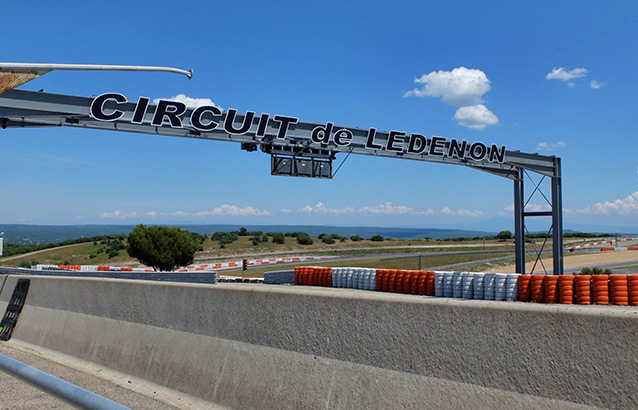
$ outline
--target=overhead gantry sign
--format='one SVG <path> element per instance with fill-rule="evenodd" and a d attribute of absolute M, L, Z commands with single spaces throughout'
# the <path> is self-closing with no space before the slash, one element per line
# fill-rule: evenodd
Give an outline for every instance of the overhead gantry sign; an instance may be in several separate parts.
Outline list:
<path fill-rule="evenodd" d="M 332 163 L 337 153 L 367 155 L 461 165 L 498 175 L 514 181 L 514 192 L 517 272 L 525 272 L 524 218 L 531 216 L 552 216 L 554 273 L 562 273 L 562 220 L 560 158 L 510 151 L 504 146 L 394 130 L 382 131 L 372 128 L 364 129 L 342 126 L 329 122 L 320 124 L 300 121 L 297 117 L 248 111 L 240 114 L 236 109 L 223 110 L 213 105 L 190 107 L 179 101 L 161 99 L 154 103 L 147 97 L 140 97 L 135 101 L 130 101 L 121 93 L 109 92 L 90 98 L 16 90 L 12 88 L 53 69 L 130 70 L 167 71 L 192 76 L 192 71 L 157 67 L 65 65 L 33 65 L 0 63 L 0 128 L 52 126 L 66 126 L 235 142 L 240 143 L 243 150 L 252 151 L 259 149 L 271 155 L 271 174 L 276 175 L 322 178 L 333 178 Z M 525 198 L 522 181 L 527 170 L 552 179 L 552 191 L 551 212 L 525 212 Z M 540 182 L 534 191 L 538 191 Z"/>

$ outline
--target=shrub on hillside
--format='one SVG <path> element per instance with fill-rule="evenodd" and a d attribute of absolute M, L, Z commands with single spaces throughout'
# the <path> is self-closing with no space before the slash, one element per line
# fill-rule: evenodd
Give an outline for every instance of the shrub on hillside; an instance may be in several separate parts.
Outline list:
<path fill-rule="evenodd" d="M 140 262 L 156 270 L 165 271 L 169 271 L 178 266 L 185 266 L 193 262 L 195 253 L 200 244 L 191 236 L 189 231 L 178 228 L 171 228 L 164 226 L 153 226 L 147 227 L 143 225 L 137 225 L 129 235 L 127 250 L 130 256 L 136 258 Z"/>
<path fill-rule="evenodd" d="M 310 245 L 314 244 L 312 239 L 308 234 L 303 232 L 298 232 L 300 233 L 296 233 L 296 236 L 298 244 L 303 245 Z"/>

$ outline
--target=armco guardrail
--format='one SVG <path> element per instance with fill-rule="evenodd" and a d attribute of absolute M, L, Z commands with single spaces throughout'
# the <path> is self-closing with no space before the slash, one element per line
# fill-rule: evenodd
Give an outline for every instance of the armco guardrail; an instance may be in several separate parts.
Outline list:
<path fill-rule="evenodd" d="M 638 343 L 638 318 L 635 307 L 559 305 L 453 299 L 347 289 L 298 286 L 266 286 L 262 284 L 193 284 L 89 278 L 30 276 L 31 288 L 12 339 L 58 351 L 226 406 L 238 408 L 470 408 L 561 408 L 588 405 L 609 408 L 638 408 Z M 3 308 L 18 277 L 7 276 L 0 298 Z"/>
<path fill-rule="evenodd" d="M 0 370 L 29 384 L 66 403 L 78 409 L 97 410 L 130 410 L 130 408 L 98 395 L 92 392 L 41 371 L 4 355 L 0 355 Z"/>

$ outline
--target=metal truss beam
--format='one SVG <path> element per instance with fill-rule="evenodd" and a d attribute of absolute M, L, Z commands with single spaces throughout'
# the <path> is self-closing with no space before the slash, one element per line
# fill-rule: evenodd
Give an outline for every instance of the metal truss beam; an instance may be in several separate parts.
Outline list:
<path fill-rule="evenodd" d="M 551 176 L 551 196 L 549 200 L 542 190 L 541 181 L 537 183 L 532 180 L 526 169 L 520 168 L 518 172 L 518 177 L 514 181 L 514 209 L 516 273 L 525 273 L 526 269 L 526 242 L 525 233 L 529 233 L 525 222 L 528 217 L 551 217 L 551 225 L 539 250 L 532 238 L 531 242 L 535 257 L 532 273 L 540 266 L 547 275 L 547 269 L 540 258 L 551 233 L 552 241 L 553 274 L 559 275 L 564 273 L 563 237 L 562 206 L 561 163 L 559 158 L 554 158 L 554 166 Z M 525 208 L 536 193 L 541 194 L 550 207 L 552 211 L 534 211 L 526 212 Z M 531 181 L 534 186 L 532 193 L 525 200 L 525 175 Z"/>
<path fill-rule="evenodd" d="M 531 154 L 526 154 L 516 151 L 506 151 L 502 163 L 485 160 L 477 161 L 446 155 L 429 155 L 427 152 L 416 154 L 399 150 L 373 149 L 366 143 L 369 130 L 349 127 L 335 127 L 349 130 L 352 134 L 351 142 L 347 146 L 339 145 L 332 141 L 326 144 L 313 142 L 311 138 L 312 131 L 317 127 L 325 124 L 302 122 L 291 124 L 288 136 L 284 139 L 276 138 L 279 124 L 271 119 L 268 124 L 258 136 L 258 115 L 254 118 L 249 131 L 241 135 L 228 133 L 221 127 L 208 131 L 202 131 L 195 128 L 186 119 L 181 127 L 171 127 L 164 123 L 160 126 L 151 125 L 151 118 L 156 107 L 150 103 L 141 123 L 131 123 L 136 107 L 136 102 L 128 102 L 114 106 L 105 105 L 107 110 L 120 109 L 123 113 L 122 117 L 115 121 L 100 121 L 88 115 L 93 98 L 80 97 L 16 90 L 12 90 L 0 95 L 0 126 L 4 128 L 12 127 L 64 126 L 131 132 L 181 137 L 237 142 L 244 144 L 255 144 L 263 147 L 293 147 L 299 149 L 311 149 L 326 150 L 335 153 L 347 153 L 460 165 L 476 169 L 514 180 L 517 176 L 517 168 L 529 169 L 547 175 L 553 174 L 553 157 Z M 390 132 L 377 131 L 374 142 L 380 147 L 392 146 Z M 241 114 L 235 114 L 233 124 L 243 124 L 246 116 Z M 440 150 L 446 153 L 449 148 L 450 141 L 441 142 Z M 193 108 L 187 108 L 183 118 L 190 118 L 193 112 Z M 219 117 L 220 124 L 225 121 L 227 113 L 222 113 Z"/>
<path fill-rule="evenodd" d="M 510 179 L 514 182 L 514 209 L 516 249 L 516 272 L 525 273 L 525 218 L 537 216 L 552 216 L 553 258 L 553 274 L 561 274 L 563 269 L 562 193 L 560 161 L 558 157 L 503 150 L 498 161 L 493 161 L 494 150 L 500 147 L 481 145 L 486 150 L 491 150 L 490 159 L 474 160 L 462 155 L 453 155 L 452 142 L 456 142 L 456 150 L 471 151 L 470 145 L 465 142 L 449 141 L 442 137 L 432 137 L 430 144 L 436 148 L 417 152 L 406 148 L 408 142 L 406 133 L 390 132 L 335 126 L 335 130 L 345 130 L 344 139 L 339 142 L 336 136 L 317 142 L 316 129 L 329 125 L 299 121 L 292 117 L 283 117 L 284 121 L 249 112 L 243 115 L 233 110 L 211 114 L 207 119 L 202 117 L 199 128 L 191 121 L 196 109 L 185 107 L 177 124 L 167 124 L 163 116 L 157 121 L 159 105 L 151 104 L 149 99 L 145 99 L 143 109 L 138 109 L 143 97 L 137 102 L 126 101 L 123 95 L 121 101 L 102 100 L 103 112 L 118 113 L 118 117 L 111 120 L 97 120 L 90 110 L 95 98 L 80 97 L 19 90 L 12 90 L 0 95 L 0 128 L 67 126 L 94 129 L 119 131 L 240 143 L 243 149 L 254 152 L 259 146 L 263 152 L 274 155 L 290 153 L 291 158 L 303 157 L 318 160 L 320 166 L 330 165 L 319 160 L 331 161 L 336 153 L 355 154 L 449 164 L 461 165 Z M 551 212 L 525 212 L 524 179 L 527 170 L 551 179 Z M 302 169 L 300 176 L 331 178 L 324 170 L 307 172 Z M 273 169 L 283 170 L 282 174 L 296 175 L 293 167 L 288 174 L 288 163 L 273 162 Z M 281 138 L 280 129 L 286 118 L 290 119 L 286 129 L 285 137 Z M 240 132 L 228 132 L 226 121 L 232 113 L 230 129 L 245 129 Z M 202 122 L 219 124 L 208 130 L 202 130 Z M 373 144 L 369 136 L 374 131 Z M 539 190 L 540 183 L 535 186 L 534 192 Z M 216 110 L 210 107 L 209 114 Z"/>

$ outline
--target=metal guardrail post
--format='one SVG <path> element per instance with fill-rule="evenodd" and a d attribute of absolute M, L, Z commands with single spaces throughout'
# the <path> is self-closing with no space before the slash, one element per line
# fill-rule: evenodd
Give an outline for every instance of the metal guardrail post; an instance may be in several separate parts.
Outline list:
<path fill-rule="evenodd" d="M 130 410 L 130 408 L 105 398 L 87 390 L 20 362 L 4 355 L 0 354 L 0 370 L 29 384 L 79 409 L 96 410 Z"/>

